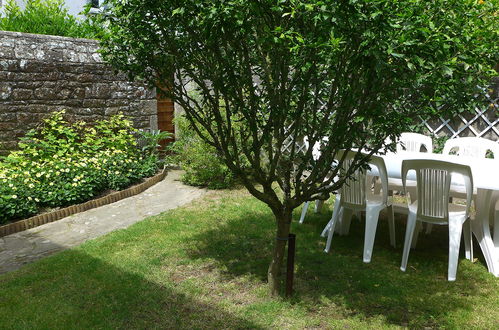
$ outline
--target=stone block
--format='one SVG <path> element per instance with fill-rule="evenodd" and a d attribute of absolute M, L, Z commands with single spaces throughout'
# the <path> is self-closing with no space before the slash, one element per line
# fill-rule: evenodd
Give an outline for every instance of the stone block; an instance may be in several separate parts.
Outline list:
<path fill-rule="evenodd" d="M 140 113 L 145 114 L 152 115 L 157 114 L 157 100 L 153 99 L 155 100 L 146 100 L 140 101 L 137 106 L 137 107 Z"/>
<path fill-rule="evenodd" d="M 158 116 L 156 115 L 151 115 L 149 118 L 149 125 L 150 129 L 154 130 L 158 130 Z"/>
<path fill-rule="evenodd" d="M 51 100 L 58 99 L 58 94 L 55 89 L 56 88 L 52 88 L 42 87 L 43 88 L 39 88 L 35 89 L 34 94 L 35 98 L 39 99 L 40 100 Z"/>
<path fill-rule="evenodd" d="M 113 92 L 110 86 L 106 84 L 95 83 L 85 89 L 85 98 L 98 99 L 106 99 L 111 97 Z"/>
<path fill-rule="evenodd" d="M 76 75 L 76 81 L 85 83 L 86 82 L 90 82 L 90 83 L 95 81 L 96 77 L 95 78 L 95 74 L 87 72 L 85 73 L 84 73 Z"/>
<path fill-rule="evenodd" d="M 10 126 L 11 121 L 12 122 L 15 122 L 17 118 L 15 113 L 8 112 L 6 113 L 0 113 L 0 124 L 5 123 L 10 123 L 5 126 Z"/>
<path fill-rule="evenodd" d="M 0 58 L 13 58 L 15 57 L 15 53 L 13 48 L 2 47 L 1 43 L 0 45 Z"/>
<path fill-rule="evenodd" d="M 113 107 L 109 108 L 106 108 L 105 111 L 105 116 L 112 116 L 117 114 L 121 112 L 119 107 Z"/>
<path fill-rule="evenodd" d="M 80 108 L 84 106 L 83 103 L 84 99 L 74 98 L 70 99 L 65 99 L 62 105 L 62 106 L 68 108 Z"/>
<path fill-rule="evenodd" d="M 20 88 L 22 89 L 14 89 L 11 94 L 10 98 L 13 100 L 26 100 L 28 101 L 32 99 L 33 95 L 33 90 L 29 89 L 24 89 Z"/>
<path fill-rule="evenodd" d="M 13 72 L 17 72 L 19 69 L 19 60 L 6 59 L 2 59 L 1 61 L 0 59 L 0 70 Z"/>
<path fill-rule="evenodd" d="M 118 107 L 127 106 L 131 103 L 127 100 L 122 98 L 114 99 L 116 98 L 112 98 L 110 99 L 106 99 L 105 102 L 105 106 L 108 107 Z"/>

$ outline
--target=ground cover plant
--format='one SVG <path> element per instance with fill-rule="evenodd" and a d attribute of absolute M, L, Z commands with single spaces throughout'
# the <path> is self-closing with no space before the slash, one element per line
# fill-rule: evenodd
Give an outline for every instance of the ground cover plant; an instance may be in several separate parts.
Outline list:
<path fill-rule="evenodd" d="M 64 0 L 26 0 L 22 9 L 15 0 L 8 0 L 5 4 L 4 12 L 0 16 L 0 30 L 30 33 L 54 35 L 61 36 L 81 38 L 89 38 L 96 39 L 102 32 L 102 28 L 89 17 L 82 19 L 78 19 L 68 13 Z"/>
<path fill-rule="evenodd" d="M 385 142 L 388 136 L 393 142 L 401 132 L 407 131 L 418 116 L 450 116 L 473 107 L 480 86 L 487 86 L 496 72 L 492 69 L 499 61 L 497 1 L 455 0 L 349 0 L 333 1 L 311 0 L 263 0 L 259 1 L 167 0 L 109 0 L 109 12 L 102 19 L 109 32 L 101 42 L 104 58 L 118 69 L 146 80 L 154 87 L 171 86 L 164 91 L 182 106 L 191 125 L 204 141 L 215 148 L 237 180 L 241 181 L 251 194 L 268 205 L 275 217 L 275 235 L 271 238 L 274 248 L 268 271 L 269 288 L 274 295 L 279 292 L 279 273 L 291 224 L 293 210 L 306 201 L 327 197 L 328 193 L 338 190 L 352 172 L 364 166 L 373 153 L 392 147 Z M 350 150 L 354 148 L 365 149 L 367 155 L 358 154 L 347 171 L 339 174 L 339 167 L 331 168 L 332 161 L 342 149 Z M 317 160 L 312 157 L 312 149 L 321 140 L 321 153 Z M 310 143 L 306 151 L 299 150 L 305 136 Z"/>
<path fill-rule="evenodd" d="M 499 280 L 487 272 L 484 260 L 472 263 L 461 256 L 456 282 L 446 281 L 448 256 L 447 231 L 435 227 L 431 235 L 421 235 L 416 249 L 411 252 L 410 268 L 404 273 L 399 270 L 402 248 L 390 248 L 388 229 L 384 221 L 380 221 L 373 260 L 369 265 L 362 262 L 364 222 L 353 220 L 349 237 L 335 236 L 330 254 L 323 253 L 325 239 L 318 236 L 331 216 L 330 203 L 318 214 L 309 213 L 306 222 L 293 230 L 297 235 L 295 294 L 289 299 L 268 297 L 265 272 L 272 249 L 267 243 L 275 234 L 272 221 L 273 215 L 266 205 L 241 190 L 211 191 L 208 196 L 189 205 L 142 221 L 125 230 L 121 230 L 24 267 L 18 271 L 0 276 L 0 327 L 10 329 L 42 328 L 47 329 L 109 329 L 113 328 L 142 329 L 247 329 L 410 328 L 495 329 L 499 318 Z M 397 241 L 403 241 L 405 220 L 397 224 Z M 297 211 L 293 219 L 300 217 Z"/>
<path fill-rule="evenodd" d="M 98 121 L 94 126 L 81 121 L 72 123 L 64 119 L 64 110 L 51 115 L 37 128 L 29 132 L 19 143 L 19 150 L 12 152 L 0 162 L 0 223 L 14 220 L 32 215 L 43 209 L 65 206 L 86 201 L 106 190 L 119 190 L 156 173 L 159 166 L 158 154 L 148 149 L 144 152 L 137 145 L 137 132 L 123 115 L 116 115 L 106 120 Z M 158 141 L 152 141 L 155 147 Z"/>

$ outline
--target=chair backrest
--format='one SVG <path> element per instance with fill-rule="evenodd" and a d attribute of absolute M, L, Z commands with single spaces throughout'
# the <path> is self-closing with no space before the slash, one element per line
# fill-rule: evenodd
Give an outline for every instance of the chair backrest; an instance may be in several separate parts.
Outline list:
<path fill-rule="evenodd" d="M 359 207 L 365 207 L 368 197 L 372 193 L 366 172 L 362 169 L 359 169 L 354 172 L 352 176 L 346 180 L 340 191 L 342 204 L 346 206 Z M 388 179 L 386 167 L 383 158 L 376 156 L 370 156 L 369 165 L 377 168 L 382 186 L 382 200 L 385 205 L 387 203 L 388 195 Z M 357 152 L 351 151 L 344 156 L 344 161 L 338 166 L 341 166 L 341 172 L 344 173 L 348 170 L 353 162 Z M 343 157 L 344 153 L 340 152 L 336 158 L 339 162 Z"/>
<path fill-rule="evenodd" d="M 404 160 L 402 163 L 402 179 L 405 190 L 407 176 L 408 172 L 412 170 L 416 171 L 418 205 L 417 212 L 418 217 L 428 221 L 448 221 L 449 194 L 452 175 L 454 173 L 462 175 L 465 183 L 467 200 L 466 207 L 466 214 L 468 217 L 473 193 L 473 183 L 471 171 L 469 166 L 442 161 L 418 159 L 419 160 Z"/>
<path fill-rule="evenodd" d="M 329 138 L 325 137 L 321 139 L 323 140 L 315 142 L 312 151 L 312 156 L 314 160 L 316 160 L 320 158 L 321 154 L 320 147 L 321 147 L 321 143 L 322 141 L 327 142 Z M 310 145 L 309 140 L 307 136 L 305 136 L 303 142 L 304 140 L 304 148 L 305 152 L 307 151 Z"/>
<path fill-rule="evenodd" d="M 421 152 L 421 148 L 424 147 L 428 153 L 433 152 L 433 145 L 431 137 L 416 133 L 410 133 L 402 133 L 398 141 L 397 146 L 397 152 L 405 152 L 403 151 L 412 152 Z"/>
<path fill-rule="evenodd" d="M 494 154 L 494 159 L 499 159 L 499 143 L 494 141 L 483 138 L 477 137 L 464 137 L 460 138 L 456 138 L 447 140 L 444 146 L 443 154 L 449 154 L 454 150 L 458 156 L 465 156 L 479 158 L 485 158 L 489 150 Z"/>

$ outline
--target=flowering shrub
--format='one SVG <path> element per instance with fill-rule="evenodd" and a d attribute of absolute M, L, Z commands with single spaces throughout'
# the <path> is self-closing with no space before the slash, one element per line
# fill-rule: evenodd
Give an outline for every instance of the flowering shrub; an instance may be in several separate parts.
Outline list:
<path fill-rule="evenodd" d="M 108 189 L 119 190 L 156 173 L 159 166 L 158 156 L 154 153 L 148 153 L 145 157 L 136 144 L 136 130 L 132 128 L 131 123 L 121 115 L 114 116 L 107 120 L 100 121 L 91 126 L 83 122 L 69 123 L 63 119 L 64 111 L 55 113 L 44 121 L 41 126 L 27 134 L 19 143 L 19 150 L 13 152 L 0 163 L 0 223 L 29 216 L 38 212 L 39 208 L 64 206 L 85 201 Z"/>

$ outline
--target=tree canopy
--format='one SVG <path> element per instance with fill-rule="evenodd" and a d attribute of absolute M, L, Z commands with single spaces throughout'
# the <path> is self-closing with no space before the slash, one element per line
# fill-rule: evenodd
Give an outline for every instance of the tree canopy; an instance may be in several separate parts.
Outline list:
<path fill-rule="evenodd" d="M 422 116 L 451 115 L 469 108 L 477 99 L 478 87 L 486 86 L 496 73 L 492 68 L 499 60 L 498 44 L 497 1 L 443 0 L 342 0 L 336 1 L 294 0 L 109 0 L 110 11 L 103 19 L 109 30 L 102 42 L 103 56 L 117 68 L 161 88 L 183 107 L 192 126 L 208 143 L 216 147 L 226 164 L 254 196 L 269 205 L 276 218 L 277 238 L 288 237 L 292 210 L 306 201 L 321 198 L 338 189 L 352 172 L 365 165 L 371 154 L 391 147 L 386 138 L 393 140 Z M 274 294 L 278 289 L 278 275 L 286 243 L 278 239 L 274 244 L 274 252 L 269 269 L 269 283 Z M 346 173 L 331 165 L 340 150 L 365 149 L 365 155 L 359 153 Z M 311 152 L 319 142 L 322 155 L 314 160 Z M 304 137 L 309 141 L 308 148 L 301 150 Z M 332 180 L 339 173 L 339 181 Z"/>

